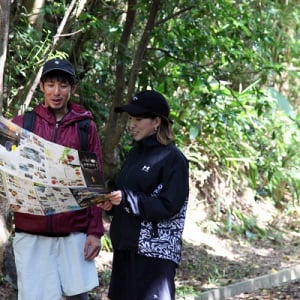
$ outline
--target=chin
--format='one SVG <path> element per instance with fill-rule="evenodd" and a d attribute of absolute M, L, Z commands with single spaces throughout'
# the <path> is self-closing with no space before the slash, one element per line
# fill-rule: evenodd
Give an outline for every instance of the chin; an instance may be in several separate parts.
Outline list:
<path fill-rule="evenodd" d="M 137 141 L 141 140 L 141 138 L 136 136 L 133 136 L 133 138 L 136 142 Z"/>

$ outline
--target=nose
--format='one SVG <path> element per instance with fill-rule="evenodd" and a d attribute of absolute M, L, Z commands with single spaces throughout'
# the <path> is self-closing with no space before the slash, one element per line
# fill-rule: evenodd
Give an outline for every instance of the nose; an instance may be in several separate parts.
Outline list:
<path fill-rule="evenodd" d="M 59 95 L 60 93 L 60 89 L 61 91 L 60 86 L 59 84 L 55 84 L 54 89 L 54 91 L 55 95 Z"/>
<path fill-rule="evenodd" d="M 128 127 L 131 131 L 135 126 L 135 122 L 131 119 L 130 118 L 128 125 Z"/>

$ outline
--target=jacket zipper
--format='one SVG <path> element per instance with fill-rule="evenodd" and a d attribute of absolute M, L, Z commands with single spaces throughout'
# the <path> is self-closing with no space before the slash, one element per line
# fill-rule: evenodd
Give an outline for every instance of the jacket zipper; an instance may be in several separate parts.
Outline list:
<path fill-rule="evenodd" d="M 55 130 L 53 142 L 55 143 L 57 139 L 57 135 L 59 126 L 60 125 L 58 121 L 57 123 L 56 121 Z"/>

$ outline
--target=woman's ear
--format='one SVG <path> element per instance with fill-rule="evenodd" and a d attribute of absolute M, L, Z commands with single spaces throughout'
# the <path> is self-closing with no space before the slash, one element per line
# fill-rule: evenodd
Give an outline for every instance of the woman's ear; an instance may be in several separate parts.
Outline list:
<path fill-rule="evenodd" d="M 154 120 L 155 122 L 155 127 L 159 127 L 160 126 L 162 121 L 161 118 L 162 117 L 156 116 Z"/>

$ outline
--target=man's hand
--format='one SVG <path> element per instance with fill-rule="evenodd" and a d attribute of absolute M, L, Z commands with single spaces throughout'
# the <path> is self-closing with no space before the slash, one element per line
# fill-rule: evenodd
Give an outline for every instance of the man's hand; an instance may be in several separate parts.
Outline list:
<path fill-rule="evenodd" d="M 107 200 L 104 202 L 98 203 L 97 206 L 106 211 L 110 211 L 112 209 L 113 205 L 108 198 L 106 194 L 105 196 Z"/>
<path fill-rule="evenodd" d="M 99 253 L 101 248 L 101 242 L 99 238 L 93 235 L 88 235 L 86 239 L 84 250 L 84 255 L 86 260 L 91 260 L 98 256 Z"/>

